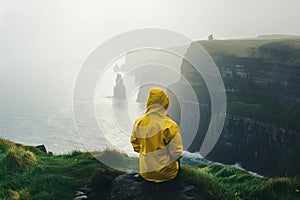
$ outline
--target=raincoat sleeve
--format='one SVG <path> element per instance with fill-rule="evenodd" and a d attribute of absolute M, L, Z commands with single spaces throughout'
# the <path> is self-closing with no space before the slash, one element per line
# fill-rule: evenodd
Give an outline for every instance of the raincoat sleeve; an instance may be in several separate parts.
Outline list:
<path fill-rule="evenodd" d="M 135 123 L 133 128 L 130 140 L 131 143 L 135 152 L 140 153 L 141 147 L 140 148 L 140 143 L 138 137 L 136 135 L 136 123 Z"/>
<path fill-rule="evenodd" d="M 172 135 L 169 142 L 168 147 L 168 151 L 172 159 L 176 160 L 182 157 L 182 153 L 183 149 L 182 140 L 180 131 L 178 127 L 176 127 L 175 130 L 173 128 L 172 132 L 174 133 L 170 135 Z"/>

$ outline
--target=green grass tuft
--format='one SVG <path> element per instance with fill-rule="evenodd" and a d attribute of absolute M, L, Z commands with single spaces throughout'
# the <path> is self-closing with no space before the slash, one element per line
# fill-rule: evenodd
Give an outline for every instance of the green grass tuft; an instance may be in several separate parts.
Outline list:
<path fill-rule="evenodd" d="M 262 190 L 263 190 L 264 197 L 267 199 L 279 200 L 284 199 L 300 199 L 300 195 L 299 192 L 297 193 L 298 188 L 300 188 L 300 186 L 299 181 L 297 184 L 297 181 L 289 178 L 281 177 L 283 178 L 277 178 L 269 179 L 264 185 Z"/>
<path fill-rule="evenodd" d="M 16 146 L 16 144 L 8 140 L 5 140 L 0 138 L 0 155 L 3 155 L 3 153 L 7 152 L 9 149 L 17 147 Z"/>
<path fill-rule="evenodd" d="M 18 171 L 23 172 L 27 172 L 31 170 L 35 167 L 36 161 L 37 161 L 35 155 L 31 152 L 27 150 L 24 150 L 20 148 L 15 147 L 8 150 L 8 152 L 6 156 L 3 160 L 2 162 L 3 164 L 2 166 L 7 169 L 5 170 L 8 172 L 16 172 Z"/>

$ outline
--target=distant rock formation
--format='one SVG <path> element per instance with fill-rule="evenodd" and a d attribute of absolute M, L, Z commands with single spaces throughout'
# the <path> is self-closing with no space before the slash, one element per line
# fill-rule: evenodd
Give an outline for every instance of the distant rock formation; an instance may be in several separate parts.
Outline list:
<path fill-rule="evenodd" d="M 114 88 L 113 89 L 113 93 L 114 93 L 113 97 L 120 100 L 125 100 L 126 98 L 126 89 L 123 82 L 122 76 L 119 74 L 117 74 L 117 76 Z"/>
<path fill-rule="evenodd" d="M 139 89 L 136 101 L 140 103 L 146 103 L 147 101 L 149 91 L 152 86 L 153 85 L 149 85 L 145 86 L 140 86 Z"/>

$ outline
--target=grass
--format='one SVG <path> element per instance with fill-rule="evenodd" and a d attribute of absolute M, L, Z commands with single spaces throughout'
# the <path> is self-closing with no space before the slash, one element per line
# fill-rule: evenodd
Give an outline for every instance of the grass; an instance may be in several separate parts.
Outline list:
<path fill-rule="evenodd" d="M 265 177 L 263 178 L 254 176 L 243 170 L 238 169 L 226 166 L 216 165 L 217 164 L 207 165 L 202 165 L 195 167 L 183 166 L 184 176 L 187 181 L 190 182 L 203 189 L 204 192 L 213 199 L 232 200 L 236 199 L 237 200 L 263 200 L 267 199 L 278 200 L 295 200 L 300 198 L 299 188 L 300 184 L 299 180 L 287 178 L 269 178 Z"/>
<path fill-rule="evenodd" d="M 97 160 L 95 156 L 102 159 L 109 158 L 115 159 L 122 164 L 122 171 L 137 168 L 137 159 L 129 157 L 116 151 L 110 150 L 91 154 L 86 152 L 81 152 L 75 151 L 69 154 L 63 155 L 54 155 L 46 154 L 35 148 L 14 143 L 0 138 L 0 178 L 0 199 L 20 200 L 39 199 L 73 199 L 76 190 L 84 185 L 86 181 L 91 180 L 101 185 L 105 184 L 123 172 L 108 167 Z M 229 167 L 213 164 L 215 165 L 200 165 L 196 167 L 192 167 L 185 165 L 182 166 L 182 172 L 180 176 L 184 181 L 199 188 L 211 199 L 231 199 L 295 199 L 300 199 L 300 183 L 298 179 L 283 178 L 262 178 L 254 176 L 245 171 Z M 105 178 L 98 172 L 106 169 Z"/>
<path fill-rule="evenodd" d="M 10 149 L 9 149 L 7 154 L 5 158 L 3 160 L 3 169 L 9 169 L 9 171 L 14 172 L 26 172 L 31 170 L 35 166 L 36 162 L 37 161 L 35 156 L 32 152 L 27 150 L 23 150 L 22 148 L 12 148 Z"/>
<path fill-rule="evenodd" d="M 6 140 L 0 139 L 0 164 L 1 168 L 0 175 L 0 199 L 72 199 L 77 189 L 81 187 L 97 173 L 101 169 L 109 170 L 112 173 L 109 173 L 112 179 L 121 173 L 120 172 L 109 168 L 96 159 L 89 153 L 79 152 L 75 151 L 70 154 L 62 155 L 54 155 L 46 154 L 35 148 L 14 143 Z"/>
<path fill-rule="evenodd" d="M 300 38 L 280 39 L 254 39 L 232 40 L 220 40 L 208 41 L 202 40 L 204 41 L 197 41 L 212 55 L 216 55 L 220 54 L 233 55 L 237 57 L 264 58 L 262 59 L 273 58 L 281 54 L 275 54 L 279 52 L 283 53 L 287 51 L 286 53 L 292 52 L 299 52 L 300 48 Z M 292 56 L 297 56 L 296 54 Z"/>
<path fill-rule="evenodd" d="M 216 40 L 214 41 L 199 41 L 200 44 L 211 54 L 215 55 L 221 53 L 225 53 L 228 55 L 234 55 L 238 57 L 253 57 L 255 53 L 255 49 L 259 46 L 267 44 L 273 42 L 273 40 Z"/>

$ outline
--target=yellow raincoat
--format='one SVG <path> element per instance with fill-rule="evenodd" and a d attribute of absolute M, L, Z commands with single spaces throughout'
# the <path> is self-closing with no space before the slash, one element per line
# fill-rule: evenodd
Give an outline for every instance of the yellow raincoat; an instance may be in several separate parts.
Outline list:
<path fill-rule="evenodd" d="M 172 120 L 169 117 L 165 112 L 167 110 L 169 103 L 169 99 L 165 91 L 159 88 L 151 88 L 148 96 L 147 109 L 145 114 L 140 118 L 135 121 L 130 141 L 134 149 L 134 151 L 139 153 L 140 170 L 140 174 L 145 180 L 157 182 L 162 182 L 171 180 L 177 176 L 179 167 L 178 159 L 182 156 L 182 151 L 183 149 L 180 130 L 177 124 Z"/>

